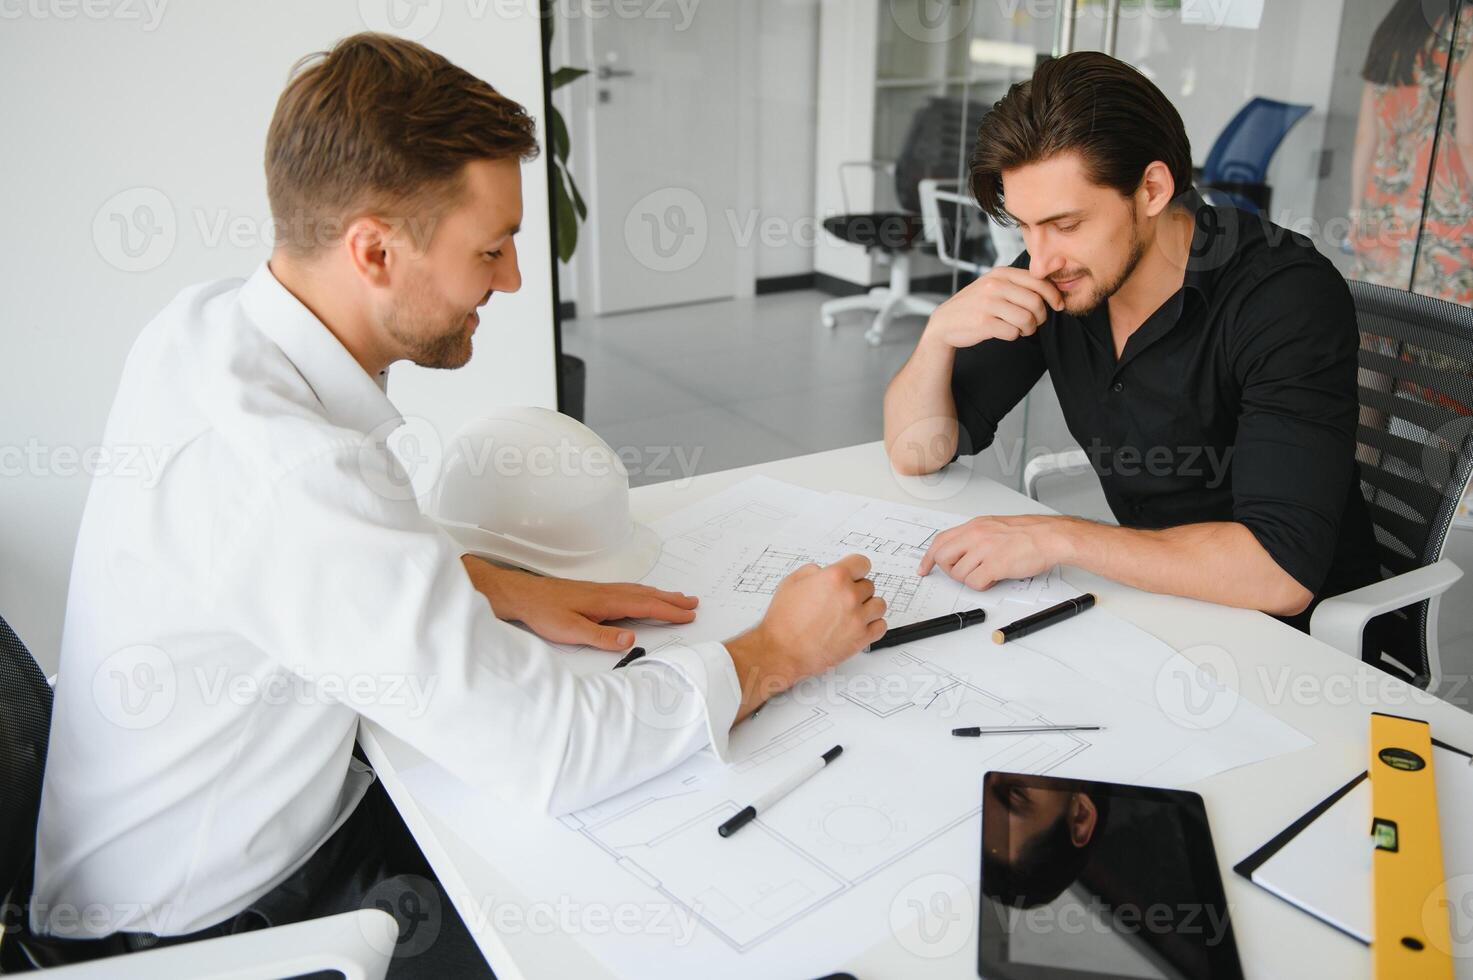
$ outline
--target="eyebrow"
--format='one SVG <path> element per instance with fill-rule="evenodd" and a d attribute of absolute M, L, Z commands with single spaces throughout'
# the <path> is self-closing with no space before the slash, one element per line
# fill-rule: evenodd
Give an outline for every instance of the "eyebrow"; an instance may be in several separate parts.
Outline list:
<path fill-rule="evenodd" d="M 1083 213 L 1082 209 L 1075 209 L 1070 211 L 1060 212 L 1040 220 L 1035 224 L 1042 225 L 1078 217 Z M 1028 224 L 1015 216 L 1011 217 L 1020 225 Z"/>
<path fill-rule="evenodd" d="M 510 227 L 498 236 L 494 237 L 491 241 L 496 242 L 500 242 L 519 233 L 521 229 L 521 225 L 517 224 Z"/>

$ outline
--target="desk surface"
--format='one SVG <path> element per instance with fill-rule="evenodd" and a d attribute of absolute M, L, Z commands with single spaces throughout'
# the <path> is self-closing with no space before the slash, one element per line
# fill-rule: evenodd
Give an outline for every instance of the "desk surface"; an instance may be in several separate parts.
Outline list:
<path fill-rule="evenodd" d="M 1103 605 L 1198 662 L 1210 661 L 1219 679 L 1315 740 L 1315 747 L 1218 774 L 1191 786 L 1205 798 L 1243 962 L 1249 977 L 1332 976 L 1350 978 L 1369 975 L 1370 957 L 1365 947 L 1314 920 L 1233 874 L 1230 867 L 1365 767 L 1368 712 L 1379 709 L 1430 720 L 1436 737 L 1473 751 L 1473 716 L 1412 688 L 1262 614 L 1138 591 L 1068 568 L 1064 576 L 1074 586 L 1099 593 Z M 364 750 L 495 972 L 500 978 L 608 975 L 575 940 L 535 927 L 499 932 L 493 924 L 527 921 L 524 915 L 498 914 L 502 906 L 528 908 L 516 888 L 437 816 L 419 807 L 398 774 L 424 760 L 420 753 L 375 725 L 363 724 L 360 737 Z M 878 442 L 642 488 L 631 494 L 636 519 L 649 521 L 759 473 L 820 491 L 837 490 L 972 515 L 1048 511 L 1045 507 L 958 464 L 934 478 L 915 479 L 893 476 Z M 887 936 L 848 964 L 834 964 L 860 978 L 928 976 L 975 977 L 975 936 L 947 959 L 923 959 L 906 949 L 915 945 Z"/>

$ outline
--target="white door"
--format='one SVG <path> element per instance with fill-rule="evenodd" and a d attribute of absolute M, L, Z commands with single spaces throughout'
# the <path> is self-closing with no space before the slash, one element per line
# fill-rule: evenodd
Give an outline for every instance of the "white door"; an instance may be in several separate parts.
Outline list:
<path fill-rule="evenodd" d="M 578 307 L 600 314 L 730 297 L 738 292 L 738 258 L 733 227 L 739 227 L 739 0 L 707 0 L 698 4 L 680 4 L 667 0 L 583 4 L 585 64 L 593 73 L 580 80 L 583 126 L 569 121 L 578 179 L 590 210 L 575 258 L 580 268 Z"/>

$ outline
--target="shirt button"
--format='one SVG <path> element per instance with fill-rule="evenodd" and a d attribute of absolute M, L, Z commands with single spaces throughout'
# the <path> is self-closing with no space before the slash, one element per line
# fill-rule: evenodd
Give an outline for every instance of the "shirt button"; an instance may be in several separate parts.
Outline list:
<path fill-rule="evenodd" d="M 1123 390 L 1123 383 L 1118 381 L 1113 384 L 1112 391 L 1119 392 Z"/>

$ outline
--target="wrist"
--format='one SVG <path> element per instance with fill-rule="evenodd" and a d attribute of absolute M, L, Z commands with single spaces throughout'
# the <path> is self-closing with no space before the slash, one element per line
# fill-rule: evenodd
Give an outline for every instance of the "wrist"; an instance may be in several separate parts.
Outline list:
<path fill-rule="evenodd" d="M 1089 522 L 1078 518 L 1068 517 L 1060 517 L 1051 522 L 1049 552 L 1053 563 L 1079 567 L 1083 567 L 1089 533 L 1094 526 Z"/>
<path fill-rule="evenodd" d="M 770 638 L 763 626 L 759 625 L 727 641 L 724 645 L 732 661 L 742 693 L 742 701 L 737 718 L 743 718 L 762 705 L 765 701 L 792 686 L 798 678 L 790 676 L 791 672 L 784 667 L 787 660 Z"/>
<path fill-rule="evenodd" d="M 514 597 L 516 593 L 515 580 L 526 573 L 504 568 L 473 555 L 462 555 L 462 562 L 465 567 L 474 587 L 488 599 L 497 618 L 509 620 L 517 619 L 519 611 Z"/>

